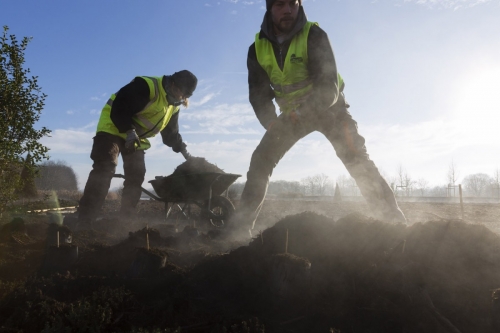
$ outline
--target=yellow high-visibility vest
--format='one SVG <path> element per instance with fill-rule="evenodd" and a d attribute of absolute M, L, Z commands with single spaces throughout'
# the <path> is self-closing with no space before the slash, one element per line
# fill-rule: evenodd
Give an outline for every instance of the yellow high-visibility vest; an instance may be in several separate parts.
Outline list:
<path fill-rule="evenodd" d="M 283 70 L 280 69 L 275 56 L 272 44 L 267 38 L 259 38 L 259 32 L 255 37 L 255 43 L 257 59 L 259 63 L 269 76 L 275 95 L 275 99 L 280 108 L 280 112 L 289 112 L 298 108 L 309 96 L 313 88 L 307 67 L 308 61 L 308 55 L 307 42 L 310 29 L 313 25 L 319 25 L 315 22 L 307 22 L 301 31 L 294 36 L 290 44 L 284 63 Z M 343 81 L 340 75 L 338 75 L 338 83 L 339 89 L 342 85 Z"/>
<path fill-rule="evenodd" d="M 147 83 L 150 89 L 149 102 L 141 111 L 132 117 L 133 123 L 141 142 L 141 146 L 135 148 L 145 150 L 150 148 L 151 144 L 147 138 L 153 137 L 165 128 L 173 115 L 179 111 L 179 106 L 174 106 L 169 104 L 166 97 L 166 93 L 161 83 L 163 77 L 151 77 L 141 76 Z M 110 115 L 113 102 L 117 95 L 113 93 L 104 107 L 103 106 L 97 128 L 97 132 L 106 132 L 120 137 L 126 139 L 126 133 L 120 133 L 112 121 Z"/>

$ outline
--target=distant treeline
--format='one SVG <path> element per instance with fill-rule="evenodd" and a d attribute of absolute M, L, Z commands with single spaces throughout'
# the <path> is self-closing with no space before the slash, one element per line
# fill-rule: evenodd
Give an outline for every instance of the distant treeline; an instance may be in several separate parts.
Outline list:
<path fill-rule="evenodd" d="M 47 161 L 42 163 L 38 167 L 38 173 L 35 179 L 35 183 L 37 190 L 72 191 L 78 191 L 77 177 L 71 166 L 67 165 L 67 163 L 63 161 Z"/>
<path fill-rule="evenodd" d="M 496 197 L 500 198 L 500 177 L 497 172 L 493 177 L 483 173 L 480 173 L 468 175 L 458 182 L 446 184 L 430 187 L 425 179 L 412 180 L 406 173 L 401 177 L 394 177 L 387 180 L 389 185 L 393 190 L 396 196 L 414 196 L 437 197 L 454 197 L 459 196 L 459 184 L 462 188 L 463 196 L 472 197 Z M 333 196 L 337 186 L 342 196 L 359 196 L 361 195 L 354 178 L 342 175 L 333 180 L 324 174 L 318 174 L 316 175 L 304 178 L 299 181 L 291 181 L 279 180 L 270 182 L 267 195 L 279 197 L 288 198 L 307 196 Z M 229 189 L 230 196 L 235 197 L 240 196 L 246 183 L 240 182 L 231 185 Z"/>

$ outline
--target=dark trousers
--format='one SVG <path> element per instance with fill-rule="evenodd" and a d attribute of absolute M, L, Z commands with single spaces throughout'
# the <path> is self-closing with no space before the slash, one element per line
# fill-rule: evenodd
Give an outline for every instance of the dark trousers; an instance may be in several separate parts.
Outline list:
<path fill-rule="evenodd" d="M 84 220 L 93 221 L 97 216 L 104 202 L 110 187 L 111 180 L 115 172 L 118 160 L 118 155 L 122 155 L 125 180 L 122 194 L 120 211 L 123 213 L 133 213 L 141 195 L 141 188 L 146 172 L 144 154 L 143 150 L 130 151 L 125 148 L 125 140 L 117 136 L 108 133 L 100 132 L 95 137 L 90 157 L 94 162 L 85 187 L 84 192 L 79 205 L 79 219 Z"/>
<path fill-rule="evenodd" d="M 272 173 L 274 168 L 289 149 L 299 140 L 314 131 L 319 131 L 327 138 L 350 174 L 355 180 L 362 194 L 370 207 L 377 217 L 389 217 L 400 221 L 404 220 L 404 216 L 399 209 L 392 190 L 383 178 L 374 163 L 370 159 L 365 146 L 365 139 L 358 133 L 357 124 L 348 111 L 348 106 L 342 93 L 339 101 L 329 109 L 323 112 L 318 112 L 313 115 L 303 115 L 297 124 L 292 123 L 290 118 L 282 114 L 275 123 L 271 129 L 266 132 L 252 156 L 246 182 L 234 221 L 241 227 L 253 229 L 256 220 L 262 207 Z"/>

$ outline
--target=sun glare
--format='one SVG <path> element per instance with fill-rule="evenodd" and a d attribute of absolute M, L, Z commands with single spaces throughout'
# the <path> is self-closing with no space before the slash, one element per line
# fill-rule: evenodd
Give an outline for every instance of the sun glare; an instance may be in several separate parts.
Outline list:
<path fill-rule="evenodd" d="M 481 137 L 487 137 L 489 133 L 497 133 L 500 122 L 500 95 L 499 91 L 500 85 L 500 65 L 494 66 L 483 66 L 469 72 L 462 79 L 457 81 L 451 92 L 452 105 L 451 114 L 451 121 L 456 123 L 476 138 Z"/>

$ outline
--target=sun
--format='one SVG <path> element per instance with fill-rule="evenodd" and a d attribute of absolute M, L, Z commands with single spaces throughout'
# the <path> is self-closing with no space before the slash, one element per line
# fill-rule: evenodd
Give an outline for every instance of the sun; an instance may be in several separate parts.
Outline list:
<path fill-rule="evenodd" d="M 497 135 L 500 122 L 500 62 L 494 65 L 488 64 L 479 64 L 464 73 L 465 75 L 455 83 L 450 96 L 452 100 L 451 121 L 456 121 L 466 129 L 477 130 L 476 135 L 484 135 L 487 130 L 494 130 Z"/>

